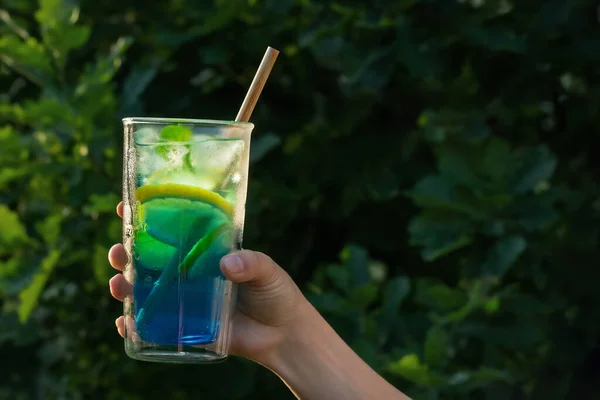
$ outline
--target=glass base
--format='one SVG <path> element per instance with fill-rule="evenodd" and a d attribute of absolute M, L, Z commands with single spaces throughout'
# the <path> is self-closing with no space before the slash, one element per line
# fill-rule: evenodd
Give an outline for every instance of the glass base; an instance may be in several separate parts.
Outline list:
<path fill-rule="evenodd" d="M 126 340 L 125 347 L 125 352 L 130 358 L 141 361 L 177 364 L 203 364 L 224 362 L 229 356 L 226 354 L 220 354 L 210 350 L 196 347 L 184 346 L 182 351 L 168 348 L 169 346 L 146 347 L 132 344 Z"/>

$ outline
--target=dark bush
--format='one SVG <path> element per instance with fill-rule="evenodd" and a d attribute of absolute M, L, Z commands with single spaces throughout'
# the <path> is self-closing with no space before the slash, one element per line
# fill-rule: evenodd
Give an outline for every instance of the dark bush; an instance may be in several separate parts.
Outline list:
<path fill-rule="evenodd" d="M 121 191 L 121 117 L 134 115 L 233 119 L 267 44 L 283 51 L 252 118 L 255 127 L 244 246 L 272 254 L 290 273 L 349 344 L 380 373 L 416 399 L 584 399 L 600 398 L 600 298 L 599 294 L 600 170 L 596 153 L 600 147 L 600 29 L 596 2 L 549 0 L 394 0 L 365 1 L 263 0 L 82 1 L 78 6 L 67 0 L 4 0 L 0 14 L 0 81 L 3 86 L 0 105 L 0 399 L 275 399 L 292 398 L 272 373 L 237 358 L 220 365 L 179 367 L 129 361 L 112 324 L 122 307 L 109 297 L 107 282 L 112 273 L 105 256 L 110 245 L 121 240 L 121 224 L 114 212 Z"/>

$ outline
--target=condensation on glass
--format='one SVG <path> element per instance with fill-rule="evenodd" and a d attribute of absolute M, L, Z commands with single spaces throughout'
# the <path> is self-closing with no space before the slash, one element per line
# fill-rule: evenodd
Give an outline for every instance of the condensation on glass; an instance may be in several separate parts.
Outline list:
<path fill-rule="evenodd" d="M 124 204 L 123 239 L 129 261 L 123 273 L 131 289 L 124 302 L 125 332 L 125 350 L 130 357 L 141 360 L 177 363 L 193 363 L 219 361 L 227 357 L 230 338 L 229 325 L 235 305 L 236 286 L 222 276 L 218 262 L 224 255 L 241 248 L 243 232 L 248 171 L 250 136 L 253 127 L 251 123 L 204 120 L 147 118 L 124 118 L 124 140 L 123 199 Z"/>

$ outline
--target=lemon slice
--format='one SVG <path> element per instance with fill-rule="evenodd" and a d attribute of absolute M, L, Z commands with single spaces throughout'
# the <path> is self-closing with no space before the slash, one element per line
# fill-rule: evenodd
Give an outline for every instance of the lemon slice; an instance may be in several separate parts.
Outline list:
<path fill-rule="evenodd" d="M 136 190 L 136 197 L 139 202 L 143 203 L 149 200 L 160 198 L 178 198 L 192 200 L 198 200 L 215 206 L 219 208 L 227 214 L 231 215 L 233 208 L 231 204 L 217 193 L 198 187 L 182 184 L 170 183 L 168 184 L 153 184 L 140 187 Z"/>

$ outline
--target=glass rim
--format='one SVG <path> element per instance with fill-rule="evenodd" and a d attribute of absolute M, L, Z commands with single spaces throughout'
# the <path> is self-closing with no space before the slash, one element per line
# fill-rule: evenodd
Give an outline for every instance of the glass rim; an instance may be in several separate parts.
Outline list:
<path fill-rule="evenodd" d="M 216 126 L 238 128 L 253 128 L 254 124 L 250 122 L 245 122 L 226 120 L 199 119 L 185 118 L 150 117 L 149 117 L 126 117 L 121 119 L 124 125 L 141 124 L 162 124 L 166 125 L 171 124 L 187 124 L 199 126 Z"/>

